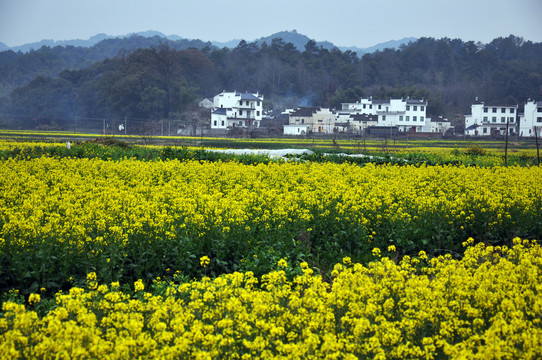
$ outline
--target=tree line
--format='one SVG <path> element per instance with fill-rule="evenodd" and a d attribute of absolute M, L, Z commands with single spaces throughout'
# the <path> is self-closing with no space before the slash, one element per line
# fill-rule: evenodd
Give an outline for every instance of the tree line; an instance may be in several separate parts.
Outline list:
<path fill-rule="evenodd" d="M 451 118 L 466 113 L 476 97 L 489 103 L 506 104 L 521 104 L 529 98 L 542 99 L 542 43 L 536 43 L 511 35 L 485 44 L 446 38 L 422 38 L 396 49 L 387 49 L 359 57 L 355 52 L 318 47 L 314 41 L 308 41 L 303 52 L 280 38 L 273 39 L 271 44 L 241 41 L 236 48 L 216 48 L 204 43 L 184 44 L 184 50 L 157 39 L 151 47 L 120 48 L 111 45 L 111 40 L 105 40 L 109 55 L 116 51 L 115 55 L 98 60 L 84 55 L 90 50 L 74 47 L 43 48 L 26 54 L 9 52 L 0 53 L 0 106 L 4 113 L 43 119 L 102 118 L 179 119 L 183 112 L 192 111 L 196 100 L 205 97 L 211 97 L 224 90 L 259 92 L 265 95 L 265 107 L 279 109 L 307 105 L 339 108 L 341 102 L 356 102 L 362 95 L 380 98 L 399 97 L 424 98 L 428 100 L 428 115 L 443 115 Z M 32 66 L 38 62 L 44 70 L 38 75 L 28 79 Z M 25 84 L 8 92 L 10 85 L 18 81 Z"/>

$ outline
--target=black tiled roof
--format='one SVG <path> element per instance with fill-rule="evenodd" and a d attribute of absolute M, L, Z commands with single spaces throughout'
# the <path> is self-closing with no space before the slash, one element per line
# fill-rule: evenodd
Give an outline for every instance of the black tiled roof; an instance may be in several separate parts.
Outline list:
<path fill-rule="evenodd" d="M 378 100 L 374 99 L 376 100 L 372 100 L 372 104 L 388 104 L 391 102 L 388 100 Z"/>
<path fill-rule="evenodd" d="M 420 105 L 426 105 L 427 102 L 425 100 L 413 99 L 407 99 L 406 102 L 407 104 Z"/>
<path fill-rule="evenodd" d="M 354 120 L 352 121 L 378 121 L 378 115 L 359 114 L 353 114 L 349 116 Z"/>
<path fill-rule="evenodd" d="M 218 108 L 212 112 L 215 114 L 219 114 L 226 115 L 227 113 L 227 109 L 225 108 Z"/>
<path fill-rule="evenodd" d="M 299 108 L 290 114 L 291 118 L 293 116 L 307 116 L 305 117 L 311 116 L 319 109 L 315 107 L 302 107 L 300 108 Z"/>
<path fill-rule="evenodd" d="M 261 101 L 261 99 L 257 97 L 252 94 L 248 93 L 239 93 L 241 94 L 236 94 L 241 96 L 241 100 L 246 100 Z"/>

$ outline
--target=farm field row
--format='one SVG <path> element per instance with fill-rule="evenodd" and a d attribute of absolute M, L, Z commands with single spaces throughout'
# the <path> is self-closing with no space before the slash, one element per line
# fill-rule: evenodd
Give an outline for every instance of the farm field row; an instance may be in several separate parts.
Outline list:
<path fill-rule="evenodd" d="M 421 148 L 433 149 L 437 148 L 449 150 L 455 149 L 460 150 L 476 145 L 495 152 L 504 152 L 505 145 L 504 140 L 480 139 L 427 139 L 409 138 L 405 136 L 389 139 L 381 139 L 357 137 L 353 138 L 343 138 L 332 135 L 322 135 L 304 138 L 292 137 L 243 138 L 227 137 L 199 137 L 177 136 L 159 136 L 125 135 L 121 134 L 109 135 L 79 133 L 55 131 L 46 132 L 42 131 L 30 131 L 0 130 L 0 139 L 13 139 L 35 141 L 39 140 L 54 141 L 74 139 L 79 140 L 90 140 L 98 138 L 114 138 L 129 142 L 140 143 L 156 143 L 161 146 L 168 145 L 181 145 L 188 146 L 197 145 L 212 148 L 247 147 L 253 148 L 257 146 L 264 148 L 272 148 L 278 146 L 293 147 L 317 147 L 334 148 L 339 147 L 345 149 L 355 150 L 378 149 L 400 150 L 405 149 L 415 150 Z M 513 137 L 509 139 L 509 149 L 516 151 L 536 149 L 536 142 L 532 139 L 517 139 Z"/>
<path fill-rule="evenodd" d="M 293 267 L 282 259 L 278 263 L 279 269 L 265 274 L 259 279 L 250 272 L 229 274 L 221 277 L 180 284 L 168 278 L 155 280 L 148 290 L 139 279 L 131 291 L 122 291 L 116 282 L 106 284 L 97 282 L 95 272 L 89 273 L 84 287 L 73 287 L 66 293 L 56 293 L 54 310 L 43 315 L 44 300 L 37 294 L 32 294 L 27 305 L 4 302 L 0 319 L 0 353 L 12 359 L 57 357 L 66 358 L 111 358 L 214 359 L 218 358 L 313 359 L 327 358 L 346 359 L 370 358 L 375 359 L 463 359 L 536 359 L 542 357 L 542 301 L 541 292 L 542 248 L 536 242 L 515 238 L 512 247 L 473 245 L 473 238 L 466 241 L 467 248 L 462 260 L 454 260 L 449 254 L 429 259 L 423 251 L 413 258 L 405 257 L 398 264 L 387 257 L 380 258 L 379 248 L 373 250 L 375 260 L 366 266 L 353 262 L 348 256 L 335 265 L 330 282 L 325 282 L 304 262 L 296 266 L 302 273 L 289 280 L 287 273 Z M 207 259 L 202 257 L 200 266 L 205 267 Z"/>
<path fill-rule="evenodd" d="M 514 237 L 539 238 L 542 233 L 542 199 L 539 195 L 542 179 L 542 169 L 538 167 L 495 167 L 366 165 L 362 167 L 353 164 L 276 162 L 247 165 L 236 163 L 167 160 L 145 162 L 132 159 L 118 161 L 43 157 L 28 160 L 16 159 L 2 160 L 0 175 L 4 181 L 0 185 L 0 221 L 1 289 L 19 287 L 21 291 L 32 291 L 44 287 L 52 290 L 66 288 L 70 278 L 83 279 L 89 269 L 96 269 L 102 281 L 131 281 L 141 277 L 147 282 L 168 268 L 178 270 L 190 278 L 201 275 L 197 267 L 199 257 L 206 255 L 213 259 L 207 270 L 211 274 L 243 270 L 259 274 L 269 271 L 282 257 L 293 263 L 304 259 L 326 274 L 337 259 L 348 256 L 361 261 L 369 255 L 372 248 L 396 245 L 400 255 L 425 250 L 437 255 L 445 252 L 460 251 L 462 241 L 470 236 L 489 243 L 504 244 Z"/>
<path fill-rule="evenodd" d="M 215 161 L 219 159 L 224 161 L 239 160 L 239 157 L 212 155 L 208 152 L 224 151 L 229 145 L 231 149 L 249 149 L 274 150 L 290 148 L 296 151 L 303 148 L 315 153 L 315 156 L 303 156 L 301 160 L 323 161 L 322 156 L 327 153 L 338 155 L 335 159 L 326 161 L 364 163 L 368 160 L 345 158 L 349 155 L 375 156 L 382 163 L 401 161 L 411 164 L 425 163 L 430 165 L 443 164 L 459 164 L 489 167 L 507 165 L 536 165 L 540 162 L 538 150 L 520 145 L 515 149 L 511 146 L 506 156 L 502 149 L 494 148 L 495 143 L 486 145 L 482 142 L 474 144 L 466 143 L 460 146 L 441 143 L 435 146 L 427 146 L 431 143 L 422 143 L 408 147 L 384 147 L 373 141 L 361 146 L 352 142 L 342 141 L 340 148 L 334 148 L 332 143 L 326 142 L 315 143 L 303 142 L 292 143 L 284 139 L 277 139 L 261 142 L 248 142 L 244 139 L 218 139 L 195 142 L 193 138 L 182 145 L 178 138 L 171 146 L 157 145 L 139 145 L 116 138 L 101 137 L 86 141 L 50 139 L 31 140 L 19 139 L 0 140 L 0 159 L 21 156 L 39 157 L 44 156 L 90 158 L 97 158 L 117 160 L 125 157 L 145 160 L 178 158 L 179 160 L 192 159 Z M 243 162 L 268 162 L 270 159 L 252 159 L 250 157 Z M 69 141 L 71 149 L 66 146 Z"/>

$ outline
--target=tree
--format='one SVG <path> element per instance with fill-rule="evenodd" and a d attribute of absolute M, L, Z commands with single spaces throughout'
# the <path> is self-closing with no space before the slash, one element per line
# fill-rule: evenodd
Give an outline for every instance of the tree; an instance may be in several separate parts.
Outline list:
<path fill-rule="evenodd" d="M 141 94 L 141 100 L 137 106 L 139 110 L 152 119 L 159 120 L 164 117 L 165 110 L 168 102 L 168 97 L 167 92 L 155 86 L 145 88 Z"/>

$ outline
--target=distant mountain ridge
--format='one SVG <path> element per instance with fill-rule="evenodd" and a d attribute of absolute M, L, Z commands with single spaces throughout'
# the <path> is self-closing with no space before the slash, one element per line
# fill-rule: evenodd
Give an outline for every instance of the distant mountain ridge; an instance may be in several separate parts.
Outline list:
<path fill-rule="evenodd" d="M 169 35 L 167 36 L 160 32 L 156 31 L 143 31 L 145 32 L 132 33 L 125 35 L 113 36 L 102 33 L 97 34 L 91 37 L 87 40 L 77 39 L 56 41 L 49 39 L 45 39 L 38 42 L 29 43 L 18 46 L 10 47 L 0 42 L 0 51 L 12 50 L 16 52 L 20 51 L 23 52 L 27 52 L 31 50 L 36 50 L 44 46 L 54 47 L 55 46 L 60 46 L 91 47 L 104 40 L 111 39 L 120 39 L 130 37 L 136 35 L 148 38 L 156 36 L 173 41 L 181 40 L 182 38 L 176 35 Z"/>
<path fill-rule="evenodd" d="M 367 53 L 372 53 L 376 51 L 381 51 L 388 48 L 394 49 L 398 49 L 401 45 L 405 45 L 411 42 L 415 42 L 419 39 L 415 37 L 406 37 L 408 38 L 403 38 L 399 40 L 392 40 L 374 45 L 374 46 L 366 48 L 350 47 L 338 47 L 343 52 L 348 50 L 356 52 L 360 55 Z"/>
<path fill-rule="evenodd" d="M 330 50 L 336 47 L 343 52 L 348 50 L 356 53 L 360 56 L 367 53 L 370 53 L 388 48 L 396 49 L 405 44 L 418 40 L 416 37 L 409 37 L 398 40 L 392 40 L 374 45 L 373 47 L 363 48 L 352 46 L 337 46 L 328 41 L 317 41 L 299 33 L 295 29 L 291 31 L 284 31 L 273 34 L 269 36 L 261 38 L 255 41 L 260 45 L 265 42 L 270 45 L 273 39 L 280 38 L 286 43 L 291 43 L 300 51 L 304 51 L 306 43 L 310 40 L 315 41 L 317 47 L 321 47 Z"/>
<path fill-rule="evenodd" d="M 286 43 L 291 43 L 300 51 L 304 51 L 306 45 L 308 41 L 314 40 L 305 35 L 298 33 L 295 29 L 291 31 L 284 31 L 273 34 L 269 36 L 258 39 L 256 41 L 260 46 L 264 43 L 271 46 L 273 39 L 280 38 Z M 321 47 L 330 50 L 336 46 L 330 42 L 326 41 L 316 42 L 316 47 Z"/>
<path fill-rule="evenodd" d="M 411 37 L 405 38 L 398 40 L 393 40 L 377 44 L 371 47 L 363 48 L 352 46 L 338 46 L 328 41 L 316 41 L 305 35 L 298 33 L 295 29 L 291 31 L 283 31 L 264 37 L 254 40 L 259 45 L 265 44 L 270 45 L 273 39 L 280 38 L 286 43 L 292 43 L 299 51 L 303 51 L 307 42 L 310 40 L 317 42 L 315 46 L 330 50 L 336 47 L 342 51 L 349 50 L 355 52 L 360 56 L 364 54 L 387 48 L 398 48 L 402 45 L 418 39 Z M 127 38 L 133 36 L 139 36 L 147 38 L 159 37 L 172 41 L 189 40 L 177 35 L 166 35 L 158 31 L 144 31 L 117 36 L 113 36 L 102 33 L 97 34 L 91 37 L 87 40 L 78 39 L 57 41 L 49 39 L 45 39 L 40 41 L 21 45 L 20 46 L 10 47 L 5 44 L 0 42 L 0 51 L 6 51 L 8 50 L 26 52 L 39 49 L 43 46 L 53 47 L 58 46 L 91 47 L 104 40 L 111 39 L 118 39 Z M 203 41 L 219 48 L 235 48 L 242 39 L 235 39 L 227 42 L 221 42 L 215 41 L 207 42 Z M 245 39 L 243 39 L 248 42 L 253 42 Z"/>

